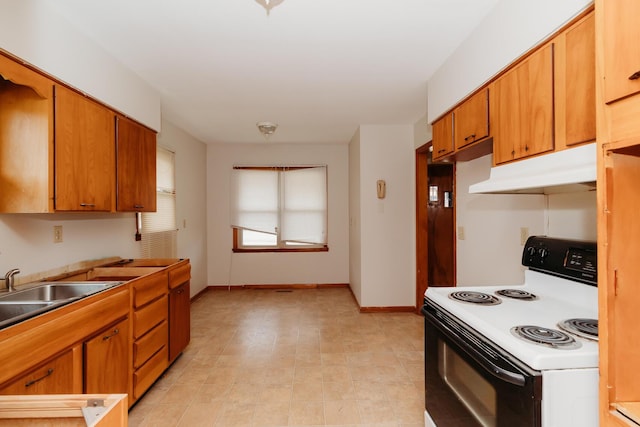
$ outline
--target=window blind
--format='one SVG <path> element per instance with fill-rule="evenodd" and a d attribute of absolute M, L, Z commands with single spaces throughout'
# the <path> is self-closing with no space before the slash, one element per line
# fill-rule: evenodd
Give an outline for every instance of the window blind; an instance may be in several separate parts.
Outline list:
<path fill-rule="evenodd" d="M 232 172 L 230 198 L 230 217 L 231 227 L 280 235 L 280 241 L 314 244 L 327 244 L 327 183 L 326 166 L 297 167 L 235 167 Z"/>
<path fill-rule="evenodd" d="M 175 258 L 177 253 L 176 201 L 175 182 L 175 153 L 158 146 L 156 159 L 157 189 L 157 212 L 142 213 L 142 227 L 141 231 L 142 239 L 141 249 L 143 258 Z"/>

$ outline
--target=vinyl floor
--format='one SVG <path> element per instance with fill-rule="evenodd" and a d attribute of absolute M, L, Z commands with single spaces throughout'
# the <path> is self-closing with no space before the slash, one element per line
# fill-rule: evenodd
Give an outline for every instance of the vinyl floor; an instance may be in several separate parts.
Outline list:
<path fill-rule="evenodd" d="M 252 427 L 275 426 L 347 426 L 424 427 L 424 380 L 423 317 L 410 313 L 360 313 L 348 288 L 268 290 L 253 289 L 208 291 L 193 302 L 191 342 L 183 354 L 129 412 L 129 426 L 243 426 Z"/>

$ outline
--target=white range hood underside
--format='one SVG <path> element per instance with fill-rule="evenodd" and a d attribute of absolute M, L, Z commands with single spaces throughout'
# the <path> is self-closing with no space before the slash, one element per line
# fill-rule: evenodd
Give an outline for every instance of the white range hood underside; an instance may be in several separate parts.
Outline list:
<path fill-rule="evenodd" d="M 469 186 L 469 193 L 504 193 L 527 194 L 546 194 L 595 190 L 596 184 L 596 142 L 548 154 L 491 168 L 489 179 Z"/>

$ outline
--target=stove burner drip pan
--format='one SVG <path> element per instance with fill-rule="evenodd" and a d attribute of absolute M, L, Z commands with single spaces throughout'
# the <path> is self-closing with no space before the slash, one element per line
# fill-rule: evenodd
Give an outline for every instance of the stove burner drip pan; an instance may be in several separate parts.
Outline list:
<path fill-rule="evenodd" d="M 581 347 L 581 343 L 577 342 L 573 337 L 561 331 L 554 329 L 531 325 L 514 326 L 510 330 L 513 335 L 528 342 L 553 348 L 566 350 L 573 349 L 577 349 Z"/>
<path fill-rule="evenodd" d="M 495 292 L 496 295 L 509 298 L 526 301 L 531 301 L 536 300 L 539 298 L 530 292 L 517 289 L 503 289 Z"/>
<path fill-rule="evenodd" d="M 472 291 L 457 291 L 451 293 L 448 295 L 451 299 L 462 302 L 481 305 L 496 305 L 501 303 L 500 299 L 492 295 L 480 292 Z"/>
<path fill-rule="evenodd" d="M 558 327 L 563 330 L 579 337 L 597 341 L 598 339 L 598 319 L 582 318 L 573 318 L 571 319 L 564 320 L 558 323 Z"/>

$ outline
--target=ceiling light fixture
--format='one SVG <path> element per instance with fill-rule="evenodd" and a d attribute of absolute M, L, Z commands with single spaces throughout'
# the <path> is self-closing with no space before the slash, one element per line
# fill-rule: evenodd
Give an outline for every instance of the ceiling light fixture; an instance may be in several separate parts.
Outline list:
<path fill-rule="evenodd" d="M 256 123 L 258 130 L 262 133 L 266 141 L 275 132 L 278 126 L 277 124 L 271 122 L 263 121 L 265 122 L 260 122 Z"/>
<path fill-rule="evenodd" d="M 283 2 L 285 0 L 255 0 L 256 2 L 265 8 L 267 15 L 269 15 L 271 9 L 276 6 Z"/>

